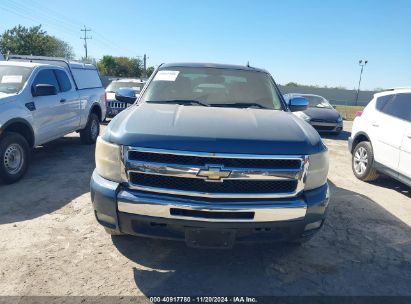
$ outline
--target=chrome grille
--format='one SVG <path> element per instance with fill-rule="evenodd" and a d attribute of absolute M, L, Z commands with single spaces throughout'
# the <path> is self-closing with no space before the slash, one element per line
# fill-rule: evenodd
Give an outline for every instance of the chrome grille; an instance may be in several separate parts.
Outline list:
<path fill-rule="evenodd" d="M 132 172 L 130 174 L 130 181 L 134 184 L 144 185 L 148 187 L 158 187 L 163 185 L 167 185 L 167 188 L 183 190 L 184 191 L 193 191 L 205 193 L 254 193 L 258 194 L 269 193 L 285 193 L 294 191 L 297 185 L 297 180 L 235 180 L 226 180 L 223 182 L 206 182 L 202 179 L 196 178 L 177 178 L 172 176 L 156 175 Z"/>
<path fill-rule="evenodd" d="M 130 150 L 128 156 L 129 160 L 133 160 L 142 162 L 157 163 L 192 165 L 201 166 L 203 167 L 208 164 L 224 164 L 225 167 L 246 168 L 260 168 L 297 169 L 301 168 L 301 159 L 270 159 L 236 158 L 203 157 L 188 155 L 153 153 Z"/>
<path fill-rule="evenodd" d="M 107 103 L 107 107 L 113 109 L 125 109 L 127 106 L 127 104 L 123 102 L 115 101 L 108 101 Z"/>
<path fill-rule="evenodd" d="M 125 171 L 130 187 L 139 190 L 177 195 L 216 198 L 267 198 L 290 197 L 297 195 L 304 189 L 304 181 L 308 166 L 308 157 L 303 155 L 292 156 L 229 154 L 177 151 L 160 150 L 130 147 L 124 147 L 124 159 Z"/>

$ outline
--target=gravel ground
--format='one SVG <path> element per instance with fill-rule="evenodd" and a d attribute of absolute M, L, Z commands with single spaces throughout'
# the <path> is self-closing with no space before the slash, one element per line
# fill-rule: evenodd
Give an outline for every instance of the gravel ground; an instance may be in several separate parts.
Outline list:
<path fill-rule="evenodd" d="M 187 249 L 183 243 L 126 237 L 109 237 L 94 219 L 89 194 L 89 181 L 94 165 L 93 146 L 82 146 L 76 133 L 35 149 L 32 166 L 25 179 L 14 185 L 0 186 L 0 295 L 51 295 L 55 296 L 74 295 L 88 296 L 99 295 L 143 295 L 147 296 L 170 295 L 325 295 L 411 295 L 411 192 L 409 188 L 388 178 L 383 178 L 372 184 L 357 181 L 351 171 L 347 142 L 351 124 L 346 122 L 347 130 L 337 138 L 331 136 L 325 139 L 331 154 L 329 181 L 332 195 L 328 217 L 324 228 L 311 241 L 300 247 L 285 247 L 276 245 L 242 245 L 228 251 L 219 251 Z"/>

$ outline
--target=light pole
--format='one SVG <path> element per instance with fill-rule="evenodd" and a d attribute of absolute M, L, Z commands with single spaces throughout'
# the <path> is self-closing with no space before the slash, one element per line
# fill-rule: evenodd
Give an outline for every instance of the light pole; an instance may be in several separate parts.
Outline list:
<path fill-rule="evenodd" d="M 359 66 L 361 66 L 359 82 L 357 91 L 355 104 L 357 107 L 358 103 L 358 100 L 359 96 L 360 88 L 362 77 L 363 70 L 365 66 L 368 62 L 368 60 L 359 60 Z"/>

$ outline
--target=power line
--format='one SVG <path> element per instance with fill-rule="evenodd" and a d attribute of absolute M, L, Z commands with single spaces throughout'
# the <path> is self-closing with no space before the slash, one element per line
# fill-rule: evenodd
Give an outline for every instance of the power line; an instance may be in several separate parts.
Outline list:
<path fill-rule="evenodd" d="M 20 17 L 33 22 L 40 23 L 57 32 L 62 32 L 71 37 L 78 37 L 75 33 L 74 28 L 78 27 L 83 22 L 78 22 L 78 19 L 69 18 L 57 11 L 40 3 L 35 0 L 22 2 L 18 0 L 8 0 L 10 1 L 7 6 L 3 5 L 0 1 L 0 7 L 3 11 Z M 112 50 L 120 53 L 125 50 L 131 53 L 135 53 L 135 50 L 124 46 L 119 47 L 119 44 L 110 39 L 105 35 L 93 30 L 94 35 L 93 39 L 97 45 L 106 49 L 108 48 Z M 84 36 L 80 39 L 84 40 Z"/>
<path fill-rule="evenodd" d="M 43 5 L 35 0 L 31 0 L 32 3 L 28 2 L 23 3 L 27 5 L 32 5 L 32 8 L 39 10 L 44 14 L 48 14 L 46 12 L 50 12 L 50 18 L 55 18 L 59 23 L 63 22 L 71 28 L 75 27 L 84 22 L 73 18 L 72 17 L 68 18 L 64 15 L 50 7 Z M 119 44 L 107 38 L 107 36 L 100 33 L 94 29 L 93 30 L 94 35 L 93 40 L 98 39 L 95 41 L 101 45 L 101 46 L 108 47 L 113 50 L 122 52 L 120 51 L 126 50 L 131 53 L 136 51 L 131 49 L 123 45 L 121 48 L 115 46 L 119 45 Z"/>
<path fill-rule="evenodd" d="M 84 32 L 84 37 L 81 37 L 79 38 L 84 40 L 85 56 L 85 60 L 87 60 L 88 56 L 87 40 L 91 40 L 93 38 L 88 36 L 87 37 L 87 32 L 90 31 L 91 31 L 91 29 L 87 29 L 87 28 L 84 24 L 84 29 L 81 29 L 82 32 Z"/>
<path fill-rule="evenodd" d="M 56 17 L 52 17 L 45 13 L 49 9 L 45 8 L 39 12 L 35 11 L 42 7 L 29 7 L 22 3 L 11 3 L 11 1 L 7 7 L 3 6 L 0 2 L 0 7 L 5 11 L 12 14 L 37 23 L 41 23 L 47 25 L 47 27 L 53 29 L 58 32 L 62 32 L 67 34 L 73 37 L 78 37 L 72 27 L 77 27 L 79 24 L 71 23 L 74 26 L 68 25 L 68 22 L 64 23 L 57 21 Z M 96 43 L 105 48 L 109 48 L 116 51 L 119 51 L 119 48 L 113 47 L 117 44 L 110 44 L 105 41 L 97 38 Z M 33 10 L 36 14 L 37 18 L 32 18 Z"/>

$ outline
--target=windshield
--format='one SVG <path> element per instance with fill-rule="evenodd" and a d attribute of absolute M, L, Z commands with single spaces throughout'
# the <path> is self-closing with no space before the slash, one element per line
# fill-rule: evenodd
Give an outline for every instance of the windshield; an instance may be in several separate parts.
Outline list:
<path fill-rule="evenodd" d="M 16 66 L 0 66 L 0 92 L 12 94 L 13 93 L 18 93 L 22 89 L 30 74 L 31 74 L 32 68 Z"/>
<path fill-rule="evenodd" d="M 304 95 L 302 96 L 307 99 L 309 102 L 309 103 L 308 107 L 327 108 L 331 109 L 332 107 L 330 103 L 324 98 L 320 96 L 316 96 Z"/>
<path fill-rule="evenodd" d="M 143 83 L 135 82 L 129 81 L 131 82 L 120 81 L 122 82 L 116 81 L 114 81 L 110 83 L 106 89 L 107 92 L 111 92 L 113 93 L 117 91 L 118 89 L 123 88 L 131 88 L 138 94 L 139 94 L 145 84 Z"/>
<path fill-rule="evenodd" d="M 232 69 L 214 68 L 205 68 L 177 67 L 165 70 L 161 70 L 157 73 L 144 94 L 142 101 L 157 103 L 175 103 L 187 105 L 225 107 L 237 107 L 246 108 L 250 107 L 282 110 L 282 104 L 270 76 L 263 72 Z"/>

